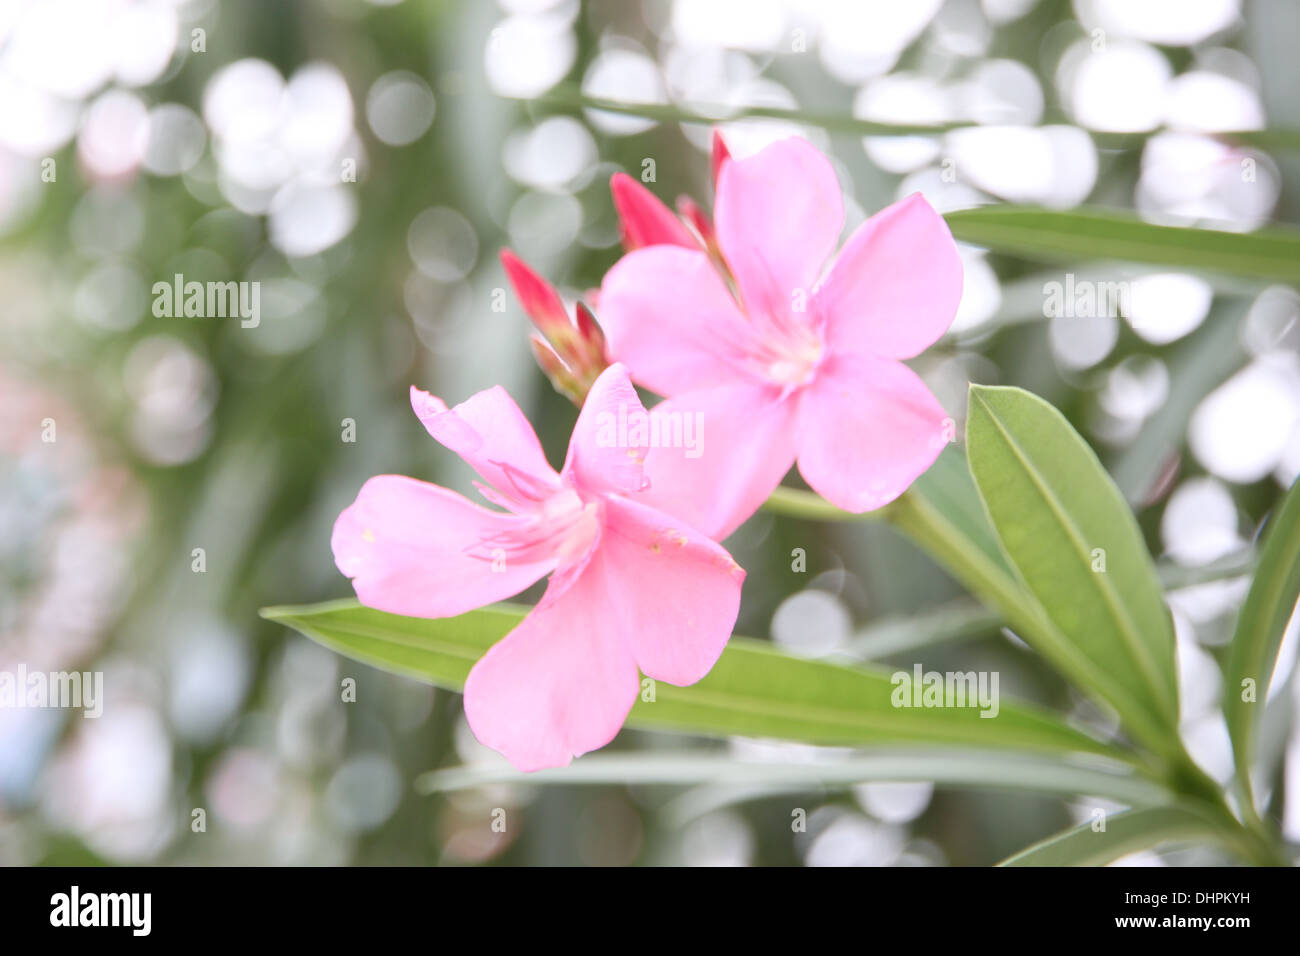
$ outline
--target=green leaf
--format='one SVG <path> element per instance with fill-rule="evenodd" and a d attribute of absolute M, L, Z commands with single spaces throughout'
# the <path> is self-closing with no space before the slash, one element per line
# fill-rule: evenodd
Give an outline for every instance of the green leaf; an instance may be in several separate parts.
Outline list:
<path fill-rule="evenodd" d="M 1091 757 L 1087 765 L 1067 763 L 1050 756 L 967 749 L 859 754 L 824 762 L 740 761 L 723 752 L 649 752 L 633 754 L 594 753 L 567 767 L 530 773 L 515 771 L 502 761 L 453 767 L 422 774 L 416 781 L 416 791 L 428 794 L 499 784 L 611 785 L 649 784 L 732 787 L 756 796 L 830 788 L 846 788 L 865 782 L 932 782 L 938 785 L 1004 791 L 1024 791 L 1069 796 L 1084 794 L 1136 806 L 1159 804 L 1169 799 L 1166 791 L 1155 783 L 1133 774 L 1130 767 Z"/>
<path fill-rule="evenodd" d="M 1224 696 L 1224 709 L 1233 745 L 1239 780 L 1246 793 L 1250 793 L 1250 769 L 1255 742 L 1254 731 L 1259 711 L 1264 705 L 1284 633 L 1300 599 L 1300 483 L 1298 479 L 1275 510 L 1266 531 L 1257 572 L 1239 615 L 1236 630 L 1228 655 Z M 1248 679 L 1254 682 L 1256 700 L 1247 703 L 1241 699 L 1243 682 Z"/>
<path fill-rule="evenodd" d="M 891 700 L 895 688 L 889 672 L 865 670 L 795 657 L 761 642 L 734 637 L 708 677 L 684 689 L 658 682 L 654 702 L 638 700 L 627 721 L 630 726 L 701 734 L 767 737 L 827 745 L 930 744 L 1100 754 L 1126 761 L 1124 753 L 1064 724 L 1053 715 L 1033 706 L 1002 701 L 996 717 L 984 718 L 979 707 L 895 707 Z M 458 691 L 476 660 L 520 621 L 529 608 L 503 604 L 447 619 L 406 618 L 367 608 L 349 600 L 313 606 L 265 608 L 261 615 L 296 629 L 345 656 Z"/>
<path fill-rule="evenodd" d="M 1179 754 L 1173 630 L 1156 573 L 1134 517 L 1095 455 L 1054 406 L 1020 389 L 971 386 L 967 427 L 968 458 L 974 479 L 1002 545 L 1028 590 L 1035 596 L 1054 628 L 1021 634 L 1077 684 L 1113 705 L 1132 732 L 1158 753 Z"/>
<path fill-rule="evenodd" d="M 1235 839 L 1211 817 L 1189 807 L 1166 806 L 1133 810 L 1106 816 L 1104 831 L 1095 831 L 1091 822 L 1053 836 L 1026 849 L 1002 862 L 1000 866 L 1095 866 L 1108 864 L 1126 855 L 1171 842 L 1200 842 L 1213 838 L 1236 847 Z"/>
<path fill-rule="evenodd" d="M 1147 223 L 1131 213 L 1106 210 L 1055 211 L 1033 207 L 997 205 L 953 212 L 944 216 L 956 239 L 1032 259 L 1070 260 L 1113 259 L 1260 279 L 1300 283 L 1300 233 L 1290 229 L 1273 228 L 1252 233 L 1240 233 Z"/>

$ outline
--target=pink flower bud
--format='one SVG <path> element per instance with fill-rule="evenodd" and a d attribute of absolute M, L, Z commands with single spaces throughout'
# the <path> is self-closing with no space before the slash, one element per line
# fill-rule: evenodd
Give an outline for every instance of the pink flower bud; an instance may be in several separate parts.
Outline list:
<path fill-rule="evenodd" d="M 525 311 L 538 329 L 550 341 L 554 335 L 564 336 L 566 328 L 571 327 L 563 302 L 553 287 L 538 275 L 509 249 L 502 249 L 500 259 L 512 286 Z"/>
<path fill-rule="evenodd" d="M 712 136 L 711 170 L 715 188 L 716 189 L 721 170 L 724 164 L 731 159 L 730 153 L 722 137 L 720 130 L 715 129 Z"/>
<path fill-rule="evenodd" d="M 675 245 L 696 249 L 698 244 L 683 224 L 666 205 L 640 183 L 623 173 L 616 173 L 611 179 L 611 191 L 620 222 L 624 246 L 627 251 L 655 245 Z"/>
<path fill-rule="evenodd" d="M 541 335 L 532 336 L 530 343 L 536 361 L 556 389 L 581 407 L 591 386 L 608 365 L 605 354 L 605 339 L 590 310 L 580 302 L 576 307 L 576 321 L 570 318 L 562 300 L 554 288 L 508 249 L 503 249 L 500 255 L 512 287 Z"/>

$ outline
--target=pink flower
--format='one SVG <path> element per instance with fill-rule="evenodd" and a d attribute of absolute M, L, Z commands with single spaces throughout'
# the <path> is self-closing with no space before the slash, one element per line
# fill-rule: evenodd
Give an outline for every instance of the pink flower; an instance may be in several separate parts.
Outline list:
<path fill-rule="evenodd" d="M 674 685 L 690 685 L 707 674 L 722 651 L 736 619 L 744 573 L 722 547 L 642 501 L 644 448 L 620 447 L 613 424 L 621 416 L 646 415 L 623 367 L 615 364 L 598 376 L 576 424 L 562 473 L 552 470 L 529 423 L 503 388 L 487 389 L 452 409 L 435 397 L 412 388 L 412 407 L 431 435 L 470 464 L 483 479 L 479 492 L 503 510 L 486 509 L 445 488 L 389 474 L 370 479 L 336 522 L 331 543 L 338 568 L 350 578 L 363 605 L 419 618 L 453 616 L 512 596 L 550 573 L 546 594 L 526 618 L 473 667 L 464 690 L 465 713 L 475 736 L 524 771 L 566 765 L 573 757 L 607 744 L 619 730 L 640 689 L 639 672 Z"/>
<path fill-rule="evenodd" d="M 830 162 L 805 140 L 787 138 L 746 159 L 721 158 L 714 223 L 720 259 L 684 243 L 651 245 L 626 254 L 604 278 L 600 295 L 600 319 L 612 358 L 627 365 L 637 383 L 668 398 L 655 412 L 699 415 L 709 434 L 709 452 L 696 458 L 671 453 L 658 455 L 646 465 L 649 501 L 720 541 L 757 509 L 796 461 L 807 484 L 836 506 L 859 513 L 890 503 L 930 466 L 952 435 L 952 423 L 925 384 L 903 362 L 936 341 L 950 326 L 960 300 L 963 268 L 945 221 L 917 194 L 888 207 L 859 226 L 831 262 L 845 218 L 839 186 Z"/>

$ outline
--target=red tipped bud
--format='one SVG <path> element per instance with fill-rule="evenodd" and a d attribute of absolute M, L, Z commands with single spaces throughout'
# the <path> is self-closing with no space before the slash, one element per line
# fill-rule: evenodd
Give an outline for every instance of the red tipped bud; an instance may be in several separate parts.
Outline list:
<path fill-rule="evenodd" d="M 713 131 L 711 160 L 711 168 L 715 189 L 717 185 L 723 165 L 732 158 L 719 129 L 716 129 Z"/>
<path fill-rule="evenodd" d="M 562 300 L 555 289 L 508 249 L 503 249 L 499 255 L 509 280 L 525 311 L 539 330 L 549 340 L 555 334 L 564 335 L 564 330 L 572 327 Z"/>
<path fill-rule="evenodd" d="M 604 335 L 589 309 L 580 302 L 576 308 L 576 322 L 570 318 L 556 290 L 509 250 L 501 250 L 501 260 L 516 294 L 539 332 L 530 337 L 530 345 L 537 363 L 557 390 L 581 406 L 589 390 L 606 366 Z"/>
<path fill-rule="evenodd" d="M 680 215 L 696 232 L 706 247 L 712 247 L 715 243 L 715 235 L 712 221 L 708 214 L 690 197 L 683 195 L 677 199 L 677 208 Z"/>
<path fill-rule="evenodd" d="M 605 338 L 593 314 L 583 302 L 578 302 L 576 306 L 576 315 L 579 338 L 589 347 L 589 353 L 591 357 L 600 360 L 602 371 L 604 367 Z"/>
<path fill-rule="evenodd" d="M 625 249 L 629 252 L 647 246 L 665 244 L 698 248 L 698 244 L 682 223 L 665 204 L 641 184 L 625 173 L 616 173 L 611 179 L 611 191 L 620 222 Z"/>

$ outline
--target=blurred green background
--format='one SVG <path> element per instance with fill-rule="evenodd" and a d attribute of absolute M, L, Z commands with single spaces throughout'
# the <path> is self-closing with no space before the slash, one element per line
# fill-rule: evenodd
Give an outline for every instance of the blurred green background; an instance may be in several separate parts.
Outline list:
<path fill-rule="evenodd" d="M 1300 126 L 1300 8 L 1288 0 L 918 0 L 914 3 L 770 0 L 277 0 L 0 2 L 0 669 L 104 671 L 105 714 L 0 709 L 0 863 L 985 864 L 1086 817 L 1097 802 L 891 784 L 773 796 L 722 782 L 700 787 L 495 786 L 422 797 L 412 784 L 421 771 L 501 759 L 473 742 L 456 696 L 350 662 L 256 616 L 258 607 L 349 595 L 329 553 L 331 522 L 371 474 L 404 473 L 468 490 L 468 471 L 427 437 L 406 403 L 412 383 L 454 402 L 498 382 L 520 401 L 558 462 L 576 413 L 533 366 L 519 304 L 491 308 L 505 283 L 496 252 L 508 244 L 572 298 L 594 288 L 620 253 L 608 177 L 626 169 L 670 203 L 683 192 L 710 203 L 709 126 L 584 110 L 581 97 L 668 103 L 715 119 L 738 156 L 782 135 L 804 134 L 833 157 L 846 191 L 849 229 L 892 200 L 920 189 L 941 212 L 985 202 L 1122 206 L 1156 222 L 1192 221 L 1238 231 L 1300 219 L 1297 154 L 1239 146 L 1216 131 Z M 915 365 L 960 425 L 968 381 L 1022 385 L 1056 403 L 1095 447 L 1138 512 L 1153 553 L 1188 585 L 1173 591 L 1188 747 L 1221 780 L 1231 772 L 1216 666 L 1246 583 L 1214 570 L 1248 552 L 1261 518 L 1300 471 L 1300 299 L 1290 289 L 1110 264 L 1039 265 L 964 248 L 966 292 L 954 331 Z M 738 630 L 808 654 L 1001 672 L 1002 691 L 1091 719 L 1087 706 L 910 544 L 882 525 L 811 525 L 759 513 L 727 543 L 749 574 Z M 1300 840 L 1300 749 L 1295 744 L 1292 632 L 1263 724 L 1274 815 Z M 156 317 L 151 287 L 179 273 L 191 281 L 260 281 L 262 319 Z M 832 761 L 841 751 L 743 740 L 721 743 L 625 730 L 612 750 L 710 750 L 727 760 Z M 1069 274 L 1133 284 L 1124 316 L 1044 318 L 1044 286 Z M 941 136 L 877 137 L 745 114 L 753 106 L 900 123 L 977 123 Z M 1136 863 L 1215 862 L 1208 850 L 1131 859 Z M 505 833 L 490 828 L 494 808 L 508 811 Z M 791 570 L 794 548 L 806 549 L 807 572 Z M 356 702 L 341 700 L 344 679 L 356 680 Z"/>

